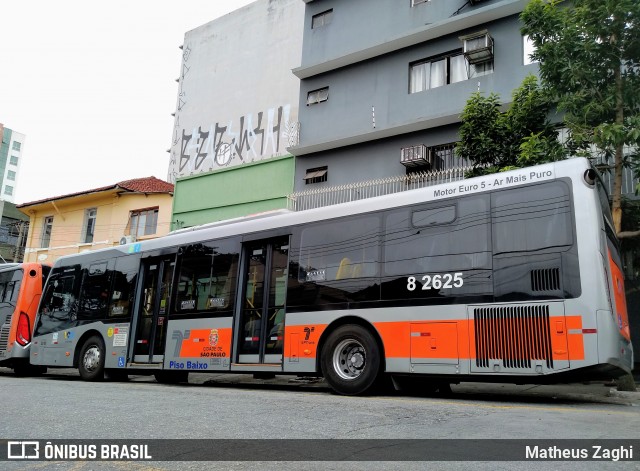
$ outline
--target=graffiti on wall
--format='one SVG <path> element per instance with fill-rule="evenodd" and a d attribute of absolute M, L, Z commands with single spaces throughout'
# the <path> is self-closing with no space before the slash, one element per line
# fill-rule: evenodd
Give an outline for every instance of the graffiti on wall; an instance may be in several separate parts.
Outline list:
<path fill-rule="evenodd" d="M 174 182 L 176 177 L 194 174 L 255 161 L 286 153 L 286 148 L 299 144 L 299 123 L 292 121 L 290 104 L 273 107 L 256 113 L 249 113 L 236 119 L 189 127 L 180 124 L 181 113 L 187 113 L 188 95 L 184 87 L 190 71 L 189 61 L 192 51 L 190 44 L 183 47 L 181 74 L 179 80 L 179 88 L 174 125 L 169 173 L 169 180 Z"/>
<path fill-rule="evenodd" d="M 224 124 L 217 122 L 207 127 L 199 126 L 190 130 L 183 129 L 175 129 L 172 145 L 172 158 L 171 165 L 178 176 L 186 175 L 254 161 L 284 153 L 287 147 L 296 144 L 298 139 L 297 123 L 290 123 L 290 105 L 285 105 L 259 112 L 255 115 L 249 114 L 242 116 L 236 121 L 230 121 Z"/>

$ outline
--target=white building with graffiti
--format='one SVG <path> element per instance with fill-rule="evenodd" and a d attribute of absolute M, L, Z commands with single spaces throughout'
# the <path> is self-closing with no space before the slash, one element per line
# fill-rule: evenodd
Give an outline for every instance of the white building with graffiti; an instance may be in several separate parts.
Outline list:
<path fill-rule="evenodd" d="M 287 147 L 298 144 L 298 120 L 299 80 L 291 71 L 299 65 L 302 47 L 302 30 L 304 23 L 304 2 L 297 0 L 259 0 L 242 8 L 187 32 L 182 47 L 182 60 L 178 83 L 174 127 L 171 143 L 168 181 L 175 182 L 182 177 L 218 171 L 287 155 Z"/>

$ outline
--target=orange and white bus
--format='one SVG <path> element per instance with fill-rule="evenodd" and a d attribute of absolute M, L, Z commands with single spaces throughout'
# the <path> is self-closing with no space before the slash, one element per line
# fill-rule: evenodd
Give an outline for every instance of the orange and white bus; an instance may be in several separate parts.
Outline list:
<path fill-rule="evenodd" d="M 16 374 L 23 375 L 29 373 L 43 372 L 42 368 L 31 367 L 29 363 L 29 348 L 31 344 L 32 333 L 38 305 L 44 284 L 50 270 L 49 266 L 36 263 L 10 263 L 0 265 L 0 366 L 13 368 Z"/>
<path fill-rule="evenodd" d="M 570 160 L 320 208 L 245 218 L 182 230 L 157 239 L 57 259 L 41 300 L 30 359 L 35 365 L 77 368 L 87 381 L 132 373 L 154 373 L 158 381 L 185 381 L 189 372 L 220 372 L 266 374 L 323 375 L 334 390 L 342 394 L 366 393 L 381 378 L 423 378 L 436 384 L 476 381 L 534 383 L 615 377 L 631 372 L 633 359 L 619 251 L 603 184 L 586 159 Z"/>

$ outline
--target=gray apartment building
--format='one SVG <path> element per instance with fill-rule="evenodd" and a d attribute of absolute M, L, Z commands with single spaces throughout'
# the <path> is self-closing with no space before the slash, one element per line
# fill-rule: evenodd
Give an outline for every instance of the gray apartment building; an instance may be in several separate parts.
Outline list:
<path fill-rule="evenodd" d="M 529 0 L 305 0 L 305 14 L 301 65 L 292 71 L 300 80 L 299 125 L 299 144 L 288 149 L 296 156 L 293 207 L 310 207 L 366 197 L 365 193 L 353 195 L 349 188 L 376 188 L 365 184 L 379 182 L 415 172 L 445 170 L 469 165 L 454 155 L 455 143 L 459 138 L 460 115 L 472 92 L 497 93 L 505 110 L 510 105 L 512 92 L 528 74 L 538 74 L 538 66 L 530 60 L 531 44 L 521 33 L 519 16 Z M 624 251 L 627 294 L 630 312 L 636 312 L 640 303 L 640 278 L 636 267 L 640 265 L 636 249 Z M 633 198 L 638 180 L 628 168 L 623 177 L 623 194 Z M 637 318 L 632 317 L 632 337 L 639 338 Z M 605 183 L 612 187 L 612 174 L 605 174 Z M 559 130 L 559 138 L 563 139 L 564 130 Z"/>
<path fill-rule="evenodd" d="M 458 140 L 459 116 L 472 92 L 499 93 L 506 108 L 510 102 L 513 89 L 519 86 L 526 75 L 537 72 L 537 65 L 528 60 L 528 42 L 521 34 L 519 16 L 528 2 L 523 0 L 306 0 L 301 66 L 292 71 L 300 79 L 299 128 L 299 144 L 289 149 L 296 157 L 295 192 L 405 174 L 418 170 L 439 170 L 465 164 L 454 156 L 454 143 Z"/>

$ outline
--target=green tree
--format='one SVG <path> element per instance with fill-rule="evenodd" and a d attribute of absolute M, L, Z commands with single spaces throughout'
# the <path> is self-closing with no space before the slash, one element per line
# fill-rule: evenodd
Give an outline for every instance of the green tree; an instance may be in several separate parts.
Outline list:
<path fill-rule="evenodd" d="M 528 75 L 523 81 L 520 87 L 514 90 L 512 97 L 512 105 L 505 114 L 505 154 L 515 156 L 517 166 L 527 166 L 564 159 L 565 157 L 562 146 L 558 140 L 555 128 L 548 120 L 549 111 L 552 107 L 551 103 L 539 85 L 537 78 L 533 75 Z"/>
<path fill-rule="evenodd" d="M 571 5 L 562 5 L 562 0 L 531 0 L 521 15 L 523 25 L 522 32 L 532 40 L 535 49 L 532 58 L 538 61 L 542 85 L 549 97 L 565 115 L 565 122 L 569 130 L 568 151 L 574 155 L 601 156 L 608 161 L 613 160 L 614 185 L 612 191 L 612 210 L 616 232 L 620 238 L 640 235 L 640 231 L 622 231 L 622 175 L 624 166 L 633 166 L 639 170 L 637 149 L 640 142 L 640 2 L 636 0 L 574 0 Z M 625 146 L 635 150 L 624 155 Z"/>
<path fill-rule="evenodd" d="M 486 96 L 479 92 L 475 92 L 469 98 L 461 115 L 461 125 L 459 131 L 460 139 L 456 147 L 456 156 L 471 161 L 474 165 L 473 175 L 478 175 L 497 171 L 496 167 L 504 165 L 502 151 L 504 135 L 503 119 L 500 110 L 500 100 L 498 95 L 494 93 Z"/>
<path fill-rule="evenodd" d="M 461 115 L 460 139 L 455 152 L 458 156 L 472 161 L 474 165 L 473 175 L 487 174 L 519 167 L 557 160 L 564 158 L 562 147 L 558 141 L 556 132 L 547 119 L 551 105 L 539 86 L 535 76 L 529 75 L 524 79 L 522 85 L 512 93 L 512 104 L 506 112 L 500 112 L 500 97 L 494 93 L 484 97 L 479 91 L 470 96 Z"/>

